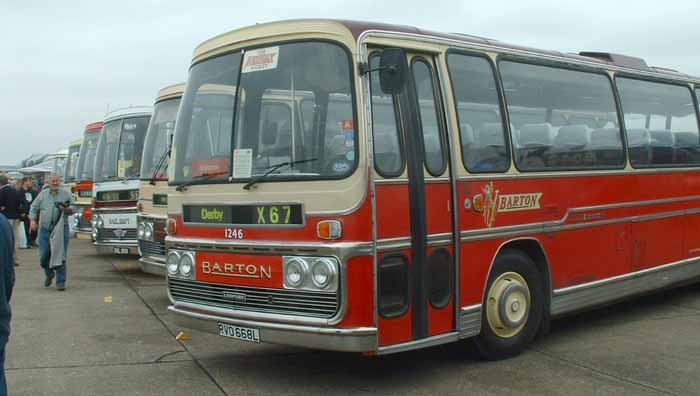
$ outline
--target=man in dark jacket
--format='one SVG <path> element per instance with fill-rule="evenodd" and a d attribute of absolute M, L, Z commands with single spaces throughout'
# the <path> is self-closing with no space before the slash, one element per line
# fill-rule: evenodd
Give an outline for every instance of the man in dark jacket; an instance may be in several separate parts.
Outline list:
<path fill-rule="evenodd" d="M 27 247 L 36 246 L 35 241 L 38 233 L 30 231 L 30 221 L 28 215 L 31 204 L 38 194 L 33 188 L 34 182 L 32 177 L 24 177 L 22 180 L 22 186 L 19 192 L 22 199 L 22 212 L 26 214 L 23 218 L 27 243 Z"/>
<path fill-rule="evenodd" d="M 0 396 L 7 396 L 7 390 L 4 367 L 5 361 L 5 353 L 6 345 L 9 339 L 11 312 L 9 303 L 14 285 L 15 277 L 13 261 L 14 241 L 13 231 L 8 221 L 4 215 L 0 214 Z"/>
<path fill-rule="evenodd" d="M 9 182 L 7 175 L 0 175 L 0 213 L 4 214 L 9 221 L 14 233 L 13 235 L 14 239 L 13 257 L 15 258 L 15 266 L 20 262 L 17 259 L 17 233 L 22 223 L 21 216 L 21 201 L 18 190 L 7 182 Z"/>

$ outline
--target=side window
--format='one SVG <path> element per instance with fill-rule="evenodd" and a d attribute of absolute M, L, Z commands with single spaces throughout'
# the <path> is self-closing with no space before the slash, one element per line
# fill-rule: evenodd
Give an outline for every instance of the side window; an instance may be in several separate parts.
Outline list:
<path fill-rule="evenodd" d="M 509 152 L 506 145 L 505 128 L 503 123 L 494 71 L 489 61 L 485 58 L 452 53 L 447 56 L 448 67 L 457 109 L 463 165 L 471 172 L 503 172 L 509 168 Z"/>
<path fill-rule="evenodd" d="M 415 84 L 424 145 L 425 161 L 425 166 L 428 172 L 434 176 L 438 176 L 443 173 L 445 169 L 444 146 L 441 136 L 443 136 L 439 120 L 438 107 L 436 104 L 434 80 L 431 67 L 424 59 L 420 59 L 413 62 L 412 67 L 413 78 Z"/>
<path fill-rule="evenodd" d="M 402 173 L 404 166 L 404 162 L 394 108 L 394 104 L 393 97 L 389 94 L 384 93 L 381 89 L 379 79 L 379 72 L 375 71 L 371 73 L 370 83 L 374 150 L 374 162 L 377 173 L 384 177 L 394 177 L 398 176 Z M 375 69 L 379 68 L 380 59 L 378 55 L 373 55 L 370 59 L 370 65 L 371 69 Z"/>
<path fill-rule="evenodd" d="M 693 165 L 700 164 L 700 133 L 691 91 L 688 87 L 619 77 L 616 80 L 624 116 L 631 164 L 635 167 L 681 165 Z"/>
<path fill-rule="evenodd" d="M 508 110 L 512 123 L 512 136 L 516 165 L 522 171 L 539 171 L 563 169 L 609 169 L 623 166 L 625 160 L 612 84 L 606 75 L 503 60 L 499 65 Z M 532 114 L 531 119 L 523 118 L 521 114 Z"/>

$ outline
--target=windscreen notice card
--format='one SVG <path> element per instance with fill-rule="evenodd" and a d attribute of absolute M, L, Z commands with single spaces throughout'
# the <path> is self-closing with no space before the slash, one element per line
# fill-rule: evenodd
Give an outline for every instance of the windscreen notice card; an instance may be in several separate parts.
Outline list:
<path fill-rule="evenodd" d="M 277 67 L 279 51 L 279 46 L 271 47 L 253 50 L 245 52 L 243 62 L 242 73 L 247 73 L 268 70 L 274 69 Z"/>

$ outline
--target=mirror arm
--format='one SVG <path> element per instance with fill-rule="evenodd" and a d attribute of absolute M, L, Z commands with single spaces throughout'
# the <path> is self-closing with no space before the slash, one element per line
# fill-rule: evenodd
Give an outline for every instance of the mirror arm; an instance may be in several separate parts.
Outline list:
<path fill-rule="evenodd" d="M 370 69 L 368 64 L 366 63 L 360 63 L 359 66 L 359 71 L 360 75 L 368 74 L 369 73 L 382 70 L 387 69 L 393 72 L 397 72 L 397 66 L 393 65 L 381 67 L 373 68 L 375 69 Z"/>

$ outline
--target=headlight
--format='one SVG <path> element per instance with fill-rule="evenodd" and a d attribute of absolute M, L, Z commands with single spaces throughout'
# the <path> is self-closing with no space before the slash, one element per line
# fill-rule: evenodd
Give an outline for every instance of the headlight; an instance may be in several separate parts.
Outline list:
<path fill-rule="evenodd" d="M 102 217 L 100 216 L 98 216 L 96 220 L 96 228 L 102 228 L 104 225 L 104 221 Z"/>
<path fill-rule="evenodd" d="M 285 283 L 289 286 L 296 288 L 301 286 L 304 281 L 307 271 L 308 271 L 306 263 L 300 259 L 294 258 L 286 262 L 285 273 Z"/>
<path fill-rule="evenodd" d="M 129 200 L 133 201 L 138 200 L 139 194 L 139 190 L 132 190 L 128 191 L 128 200 Z"/>
<path fill-rule="evenodd" d="M 319 290 L 330 292 L 334 292 L 338 290 L 339 280 L 339 267 L 337 259 L 330 257 L 317 257 L 285 256 L 283 259 L 283 265 L 284 287 L 288 289 Z"/>
<path fill-rule="evenodd" d="M 311 268 L 311 279 L 313 283 L 316 287 L 320 289 L 324 289 L 328 287 L 333 281 L 335 277 L 335 265 L 329 260 L 324 258 L 320 258 L 314 262 Z"/>
<path fill-rule="evenodd" d="M 183 277 L 190 278 L 193 272 L 194 262 L 192 254 L 186 253 L 181 256 L 179 264 L 179 272 Z"/>
<path fill-rule="evenodd" d="M 144 228 L 144 238 L 147 240 L 152 240 L 153 238 L 153 227 L 151 223 L 145 223 Z"/>
<path fill-rule="evenodd" d="M 179 264 L 180 260 L 180 256 L 179 252 L 175 251 L 171 251 L 168 255 L 166 261 L 166 265 L 167 271 L 170 276 L 177 276 L 178 272 Z"/>
<path fill-rule="evenodd" d="M 137 227 L 137 234 L 139 239 L 144 239 L 145 228 L 143 223 L 139 223 Z"/>

